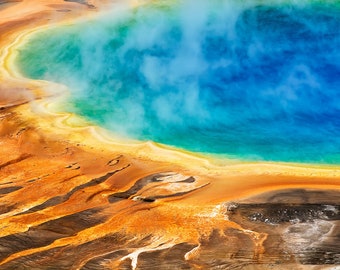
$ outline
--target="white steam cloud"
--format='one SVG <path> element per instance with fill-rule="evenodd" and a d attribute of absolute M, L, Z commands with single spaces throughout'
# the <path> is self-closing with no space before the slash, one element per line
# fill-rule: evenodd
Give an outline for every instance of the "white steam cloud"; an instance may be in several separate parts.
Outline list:
<path fill-rule="evenodd" d="M 254 145 L 259 145 L 266 139 L 283 142 L 294 147 L 299 144 L 293 138 L 294 129 L 306 125 L 299 131 L 301 139 L 309 137 L 313 131 L 313 122 L 321 122 L 320 135 L 317 140 L 326 135 L 340 136 L 340 122 L 333 117 L 340 111 L 339 77 L 340 73 L 340 56 L 336 49 L 340 44 L 340 17 L 336 12 L 329 14 L 331 2 L 323 7 L 308 1 L 260 1 L 181 0 L 177 1 L 160 1 L 133 9 L 126 6 L 117 6 L 107 14 L 93 21 L 59 31 L 68 38 L 58 40 L 54 39 L 49 43 L 57 55 L 50 54 L 50 60 L 61 59 L 57 65 L 46 64 L 42 73 L 47 78 L 68 84 L 74 93 L 75 99 L 87 100 L 87 115 L 98 120 L 109 128 L 124 134 L 147 135 L 164 141 L 172 137 L 188 136 L 188 130 L 194 130 L 193 135 L 185 144 L 214 135 L 219 140 L 225 139 L 226 143 L 244 146 L 241 142 L 249 133 Z M 168 132 L 164 139 L 161 134 L 166 128 Z M 208 134 L 204 134 L 204 130 L 209 130 Z M 58 37 L 58 30 L 53 34 Z M 195 134 L 201 134 L 199 139 Z"/>

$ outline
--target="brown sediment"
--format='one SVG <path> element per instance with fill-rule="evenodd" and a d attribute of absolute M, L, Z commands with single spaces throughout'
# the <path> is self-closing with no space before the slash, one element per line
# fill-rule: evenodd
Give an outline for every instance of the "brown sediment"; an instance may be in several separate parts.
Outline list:
<path fill-rule="evenodd" d="M 76 1 L 62 1 L 25 0 L 11 3 L 0 10 L 0 45 L 1 49 L 0 95 L 0 269 L 157 269 L 191 269 L 308 269 L 308 265 L 314 265 L 314 269 L 325 269 L 325 265 L 340 265 L 339 236 L 339 211 L 340 171 L 338 166 L 322 167 L 292 164 L 258 163 L 249 164 L 225 161 L 223 165 L 211 160 L 148 143 L 136 143 L 114 138 L 99 128 L 90 126 L 75 115 L 54 113 L 52 108 L 59 96 L 55 94 L 62 86 L 28 80 L 17 76 L 10 57 L 16 52 L 14 44 L 19 43 L 24 34 L 50 23 L 65 22 L 81 16 L 89 16 L 100 11 L 105 1 L 87 1 L 85 5 Z M 313 231 L 319 238 L 308 238 L 302 231 Z M 53 94 L 44 92 L 45 85 L 55 88 Z"/>

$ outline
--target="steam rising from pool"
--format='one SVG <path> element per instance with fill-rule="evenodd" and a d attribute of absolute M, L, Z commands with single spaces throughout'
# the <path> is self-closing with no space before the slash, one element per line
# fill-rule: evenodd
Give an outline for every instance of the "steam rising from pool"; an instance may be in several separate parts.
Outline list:
<path fill-rule="evenodd" d="M 32 78 L 56 81 L 68 85 L 72 94 L 68 109 L 121 135 L 142 140 L 150 140 L 194 151 L 218 154 L 242 159 L 303 162 L 340 163 L 340 6 L 335 1 L 255 1 L 183 0 L 179 1 L 160 1 L 133 9 L 120 7 L 93 20 L 70 26 L 64 26 L 34 35 L 21 51 L 18 62 L 23 73 Z"/>

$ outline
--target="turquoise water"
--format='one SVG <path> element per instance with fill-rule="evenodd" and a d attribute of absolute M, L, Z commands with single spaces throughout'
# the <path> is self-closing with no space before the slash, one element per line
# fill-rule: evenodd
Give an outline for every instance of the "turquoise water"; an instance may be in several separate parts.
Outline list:
<path fill-rule="evenodd" d="M 121 9 L 75 25 L 60 27 L 36 34 L 20 50 L 18 61 L 19 67 L 26 76 L 36 79 L 46 79 L 68 85 L 72 94 L 66 109 L 77 113 L 93 122 L 124 136 L 140 140 L 150 140 L 192 151 L 221 155 L 238 159 L 340 164 L 340 6 L 334 1 L 202 1 L 159 1 L 155 4 L 132 9 Z"/>

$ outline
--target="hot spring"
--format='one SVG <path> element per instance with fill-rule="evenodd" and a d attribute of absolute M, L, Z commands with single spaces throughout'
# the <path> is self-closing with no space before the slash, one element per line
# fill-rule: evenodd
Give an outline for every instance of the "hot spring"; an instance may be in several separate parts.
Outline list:
<path fill-rule="evenodd" d="M 223 156 L 236 159 L 293 162 L 339 164 L 340 158 L 340 7 L 339 1 L 273 1 L 171 0 L 158 1 L 132 8 L 117 7 L 94 18 L 71 25 L 55 27 L 36 33 L 21 47 L 17 62 L 22 73 L 29 78 L 49 80 L 67 85 L 71 93 L 66 109 L 120 135 L 143 141 L 150 140 L 190 151 Z"/>

